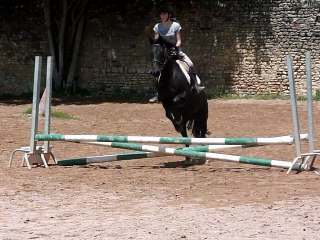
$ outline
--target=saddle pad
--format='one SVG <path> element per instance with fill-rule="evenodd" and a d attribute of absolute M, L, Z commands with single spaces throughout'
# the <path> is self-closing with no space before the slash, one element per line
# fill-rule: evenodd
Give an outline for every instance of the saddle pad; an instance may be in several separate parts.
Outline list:
<path fill-rule="evenodd" d="M 184 61 L 178 60 L 176 60 L 177 63 L 180 67 L 182 71 L 186 77 L 188 82 L 189 82 L 190 85 L 191 81 L 189 73 L 189 69 L 190 69 L 188 64 Z"/>

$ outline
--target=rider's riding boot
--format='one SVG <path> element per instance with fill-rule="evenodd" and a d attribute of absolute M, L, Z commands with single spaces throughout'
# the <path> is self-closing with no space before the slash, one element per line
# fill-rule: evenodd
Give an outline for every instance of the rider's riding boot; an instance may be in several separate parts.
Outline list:
<path fill-rule="evenodd" d="M 198 94 L 201 90 L 202 91 L 205 87 L 198 85 L 197 78 L 197 76 L 195 72 L 190 72 L 190 76 L 192 88 L 193 91 Z"/>
<path fill-rule="evenodd" d="M 156 94 L 153 98 L 149 99 L 150 104 L 151 103 L 155 103 L 159 102 L 158 98 L 158 94 Z"/>

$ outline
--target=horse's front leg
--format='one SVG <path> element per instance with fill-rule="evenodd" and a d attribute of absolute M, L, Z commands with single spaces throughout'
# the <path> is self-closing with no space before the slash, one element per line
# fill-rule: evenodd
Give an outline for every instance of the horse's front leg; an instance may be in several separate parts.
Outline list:
<path fill-rule="evenodd" d="M 181 116 L 178 116 L 173 113 L 173 112 L 166 110 L 166 117 L 171 121 L 174 126 L 175 130 L 180 133 L 181 133 L 182 136 L 184 136 L 183 133 L 182 119 Z M 186 130 L 184 131 L 186 132 Z M 185 134 L 186 137 L 186 133 Z"/>
<path fill-rule="evenodd" d="M 181 134 L 183 138 L 184 137 L 188 137 L 187 133 L 187 129 L 186 124 L 183 120 L 181 115 L 174 114 L 174 113 L 168 110 L 166 110 L 166 116 L 169 120 L 170 119 L 174 126 L 175 130 Z M 190 157 L 186 157 L 186 161 L 189 162 L 190 162 Z M 187 147 L 189 147 L 189 144 L 184 145 Z"/>

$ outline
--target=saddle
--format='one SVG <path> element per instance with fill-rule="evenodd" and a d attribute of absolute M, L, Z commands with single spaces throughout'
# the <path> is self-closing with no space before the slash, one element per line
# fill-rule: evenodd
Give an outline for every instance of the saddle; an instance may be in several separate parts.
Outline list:
<path fill-rule="evenodd" d="M 177 59 L 176 61 L 179 66 L 186 77 L 188 82 L 189 82 L 190 85 L 191 83 L 191 79 L 189 74 L 190 72 L 190 68 L 188 64 L 187 63 L 187 62 Z"/>
<path fill-rule="evenodd" d="M 189 74 L 190 70 L 190 68 L 188 64 L 186 64 L 188 63 L 182 60 L 176 59 L 176 63 L 177 63 L 184 74 L 189 84 L 191 84 L 191 78 Z M 155 74 L 150 72 L 157 80 L 158 81 L 160 80 L 161 72 L 160 75 L 155 75 Z"/>
<path fill-rule="evenodd" d="M 190 85 L 191 82 L 190 75 L 189 76 L 190 71 L 190 67 L 187 62 L 182 60 L 181 56 L 179 56 L 176 52 L 169 50 L 168 49 L 169 53 L 168 51 L 169 56 L 166 57 L 173 57 L 183 72 L 187 79 Z"/>

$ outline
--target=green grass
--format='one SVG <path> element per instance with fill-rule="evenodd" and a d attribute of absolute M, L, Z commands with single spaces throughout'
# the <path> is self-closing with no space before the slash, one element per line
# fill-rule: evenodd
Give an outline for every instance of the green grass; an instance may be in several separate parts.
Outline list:
<path fill-rule="evenodd" d="M 28 108 L 27 110 L 22 113 L 24 114 L 32 114 L 32 108 Z"/>
<path fill-rule="evenodd" d="M 57 111 L 53 111 L 52 110 L 51 115 L 53 118 L 62 119 L 73 119 L 73 116 L 68 114 L 68 113 L 61 112 Z"/>
<path fill-rule="evenodd" d="M 278 94 L 250 94 L 246 95 L 242 94 L 233 94 L 229 93 L 217 94 L 210 94 L 209 92 L 208 97 L 210 99 L 222 99 L 227 100 L 246 99 L 265 100 L 274 100 L 278 99 L 285 100 L 289 100 L 290 98 L 289 96 Z"/>
<path fill-rule="evenodd" d="M 316 90 L 315 97 L 314 95 L 314 100 L 319 101 L 320 101 L 320 90 Z"/>
<path fill-rule="evenodd" d="M 69 113 L 66 113 L 58 111 L 52 111 L 51 113 L 51 117 L 58 119 L 73 119 L 73 116 L 68 114 Z M 26 114 L 32 114 L 32 108 L 28 108 L 27 110 L 22 113 Z"/>
<path fill-rule="evenodd" d="M 290 96 L 289 95 L 279 94 L 253 94 L 243 95 L 239 94 L 223 93 L 218 93 L 220 94 L 214 93 L 208 93 L 208 99 L 220 99 L 229 100 L 244 99 L 263 100 L 290 100 Z M 314 101 L 320 101 L 320 90 L 316 90 L 314 95 L 313 98 Z M 306 101 L 308 96 L 304 95 L 297 95 L 297 101 Z"/>

